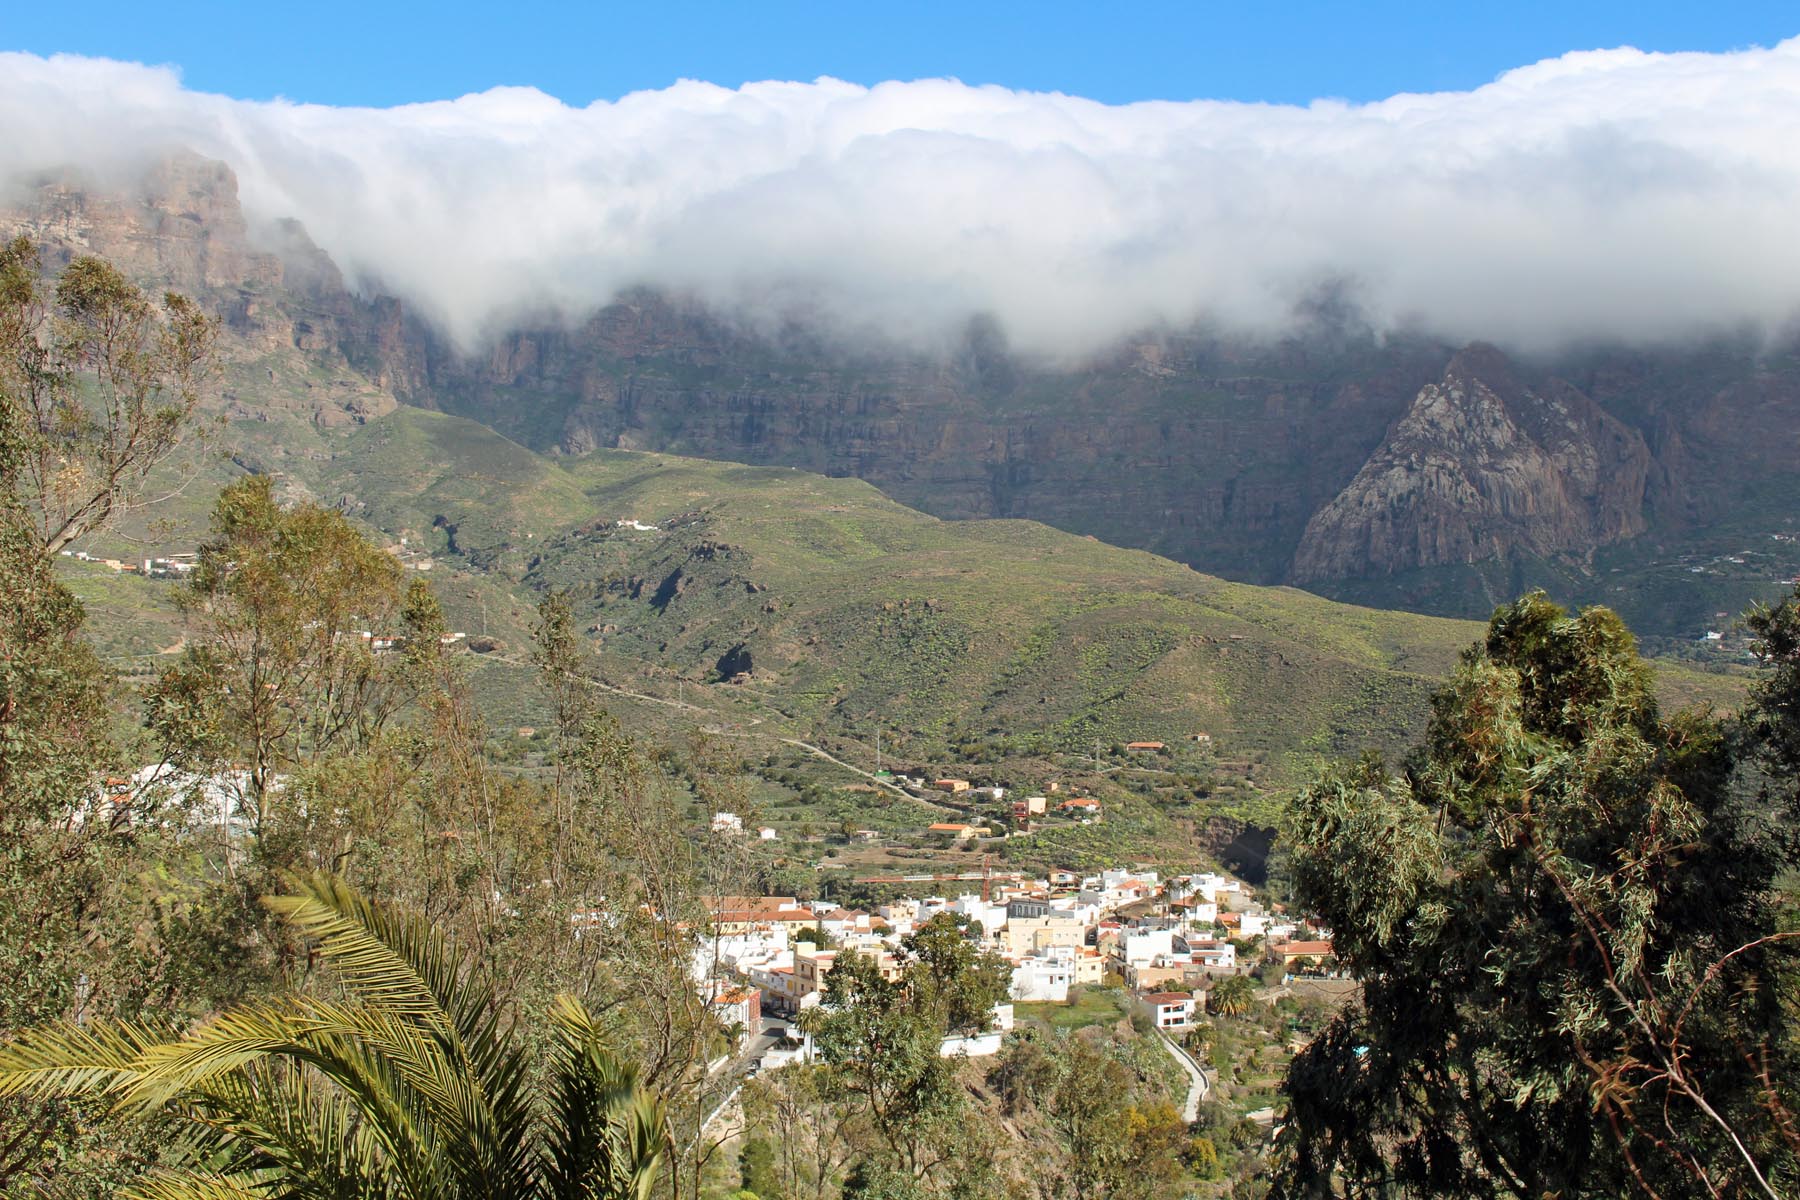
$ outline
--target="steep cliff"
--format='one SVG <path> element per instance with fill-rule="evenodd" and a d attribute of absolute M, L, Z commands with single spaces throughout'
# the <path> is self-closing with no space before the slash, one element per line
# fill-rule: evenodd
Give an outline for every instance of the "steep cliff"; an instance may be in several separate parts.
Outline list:
<path fill-rule="evenodd" d="M 364 303 L 350 294 L 336 266 L 296 222 L 284 221 L 253 231 L 240 206 L 235 175 L 225 165 L 187 154 L 160 161 L 129 189 L 106 188 L 74 171 L 40 180 L 1 199 L 0 234 L 31 236 L 51 266 L 80 254 L 95 254 L 113 262 L 148 289 L 183 291 L 211 308 L 222 320 L 220 400 L 226 416 L 265 421 L 274 413 L 297 415 L 323 426 L 358 422 L 393 410 L 397 402 L 381 373 L 356 370 L 346 355 L 369 345 L 403 362 L 403 348 L 379 343 L 381 306 Z"/>
<path fill-rule="evenodd" d="M 1597 547 L 1638 535 L 1647 528 L 1644 503 L 1652 456 L 1643 439 L 1567 382 L 1553 378 L 1539 391 L 1519 383 L 1505 357 L 1491 347 L 1475 345 L 1455 355 L 1440 381 L 1422 388 L 1409 409 L 1347 487 L 1309 520 L 1295 556 L 1293 578 L 1302 583 L 1510 558 L 1518 553 L 1540 558 L 1589 557 Z"/>
<path fill-rule="evenodd" d="M 633 292 L 576 324 L 524 326 L 462 354 L 393 297 L 356 294 L 298 224 L 246 222 L 230 171 L 218 164 L 187 156 L 162 164 L 129 190 L 103 188 L 75 174 L 44 180 L 0 205 L 0 231 L 32 233 L 54 257 L 92 250 L 115 260 L 148 284 L 186 289 L 215 308 L 228 325 L 223 410 L 241 423 L 300 421 L 317 430 L 361 423 L 401 402 L 472 418 L 535 450 L 577 456 L 608 448 L 653 450 L 862 478 L 910 505 L 944 518 L 1026 517 L 1255 583 L 1299 582 L 1332 596 L 1478 616 L 1496 594 L 1546 581 L 1565 599 L 1657 604 L 1629 614 L 1644 629 L 1685 632 L 1800 566 L 1774 562 L 1724 588 L 1690 574 L 1693 564 L 1800 522 L 1800 354 L 1731 339 L 1678 348 L 1586 350 L 1555 363 L 1518 364 L 1491 347 L 1452 348 L 1414 337 L 1373 338 L 1340 313 L 1321 313 L 1286 339 L 1256 343 L 1187 330 L 1142 336 L 1079 368 L 1053 370 L 1013 355 L 992 322 L 973 321 L 960 345 L 936 355 L 827 343 L 799 328 L 763 337 L 675 297 Z M 262 464 L 330 449 L 271 433 L 257 450 Z M 1618 548 L 1604 571 L 1591 563 L 1595 547 Z"/>
<path fill-rule="evenodd" d="M 1441 371 L 1448 352 L 1432 343 L 1348 338 L 1266 344 L 1233 343 L 1196 334 L 1142 339 L 1078 370 L 1052 371 L 1012 357 L 977 325 L 957 351 L 938 358 L 807 343 L 773 344 L 737 333 L 708 315 L 654 296 L 633 296 L 572 330 L 525 330 L 509 334 L 485 354 L 463 358 L 432 340 L 426 377 L 404 398 L 481 421 L 536 449 L 578 454 L 599 448 L 652 449 L 865 478 L 904 502 L 946 518 L 1025 516 L 1120 544 L 1138 546 L 1260 583 L 1280 581 L 1308 516 L 1347 483 L 1419 387 Z"/>

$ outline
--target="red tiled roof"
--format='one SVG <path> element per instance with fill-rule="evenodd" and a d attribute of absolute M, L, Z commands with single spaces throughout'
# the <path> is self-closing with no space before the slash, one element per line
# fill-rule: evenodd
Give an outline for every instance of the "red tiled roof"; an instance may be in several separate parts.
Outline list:
<path fill-rule="evenodd" d="M 1332 943 L 1325 941 L 1292 941 L 1287 943 L 1281 948 L 1284 955 L 1289 956 L 1327 956 L 1333 953 Z"/>
<path fill-rule="evenodd" d="M 722 922 L 741 922 L 816 923 L 818 918 L 810 909 L 792 908 L 794 909 L 773 910 L 729 909 L 719 911 L 713 914 L 714 921 Z"/>

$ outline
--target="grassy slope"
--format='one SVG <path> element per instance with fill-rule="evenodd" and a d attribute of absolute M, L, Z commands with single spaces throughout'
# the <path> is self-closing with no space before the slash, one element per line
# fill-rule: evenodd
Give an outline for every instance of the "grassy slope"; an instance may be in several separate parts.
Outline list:
<path fill-rule="evenodd" d="M 575 460 L 547 460 L 470 421 L 408 408 L 350 430 L 238 426 L 227 432 L 241 463 L 273 458 L 295 486 L 438 558 L 431 578 L 460 629 L 489 628 L 512 651 L 522 647 L 535 595 L 546 587 L 568 588 L 607 668 L 634 688 L 672 696 L 680 678 L 709 709 L 855 750 L 861 763 L 879 730 L 888 751 L 922 760 L 984 762 L 1089 750 L 1096 741 L 1161 740 L 1177 749 L 1162 765 L 1202 774 L 1216 767 L 1278 786 L 1299 777 L 1313 758 L 1375 745 L 1394 751 L 1417 734 L 1429 692 L 1480 630 L 1476 624 L 1337 604 L 1305 593 L 1222 582 L 1167 560 L 1021 521 L 944 522 L 904 507 L 859 481 L 643 453 L 605 451 Z M 79 587 L 120 643 L 113 653 L 140 653 L 172 644 L 174 623 L 154 616 L 167 585 L 85 577 Z M 515 671 L 485 670 L 497 725 L 534 723 Z M 1665 671 L 1682 697 L 1728 702 L 1737 682 L 1677 669 Z M 739 646 L 752 667 L 747 683 L 720 684 Z M 188 512 L 167 545 L 191 548 L 195 513 Z M 1201 730 L 1215 739 L 1209 756 L 1186 740 Z M 619 528 L 619 519 L 658 524 L 656 532 Z"/>
<path fill-rule="evenodd" d="M 1196 731 L 1210 732 L 1220 758 L 1265 760 L 1279 779 L 1314 755 L 1402 745 L 1416 734 L 1429 692 L 1480 630 L 1475 624 L 1335 604 L 1302 592 L 1226 583 L 1146 553 L 1125 550 L 1023 521 L 943 522 L 898 505 L 859 481 L 610 450 L 567 464 L 602 520 L 633 519 L 664 527 L 654 534 L 600 527 L 544 540 L 530 582 L 572 590 L 616 651 L 659 660 L 693 678 L 716 675 L 721 658 L 742 644 L 754 665 L 751 689 L 806 728 L 905 745 L 929 756 L 970 741 L 1030 752 L 1087 749 L 1093 741 L 1158 740 L 1178 745 Z M 1734 684 L 1672 669 L 1687 689 L 1727 698 Z"/>
<path fill-rule="evenodd" d="M 1225 755 L 1265 757 L 1283 767 L 1297 754 L 1395 742 L 1415 728 L 1426 692 L 1474 633 L 1467 623 L 1349 608 L 1294 591 L 1228 584 L 1146 553 L 1120 549 L 1023 521 L 943 522 L 898 505 L 858 481 L 625 452 L 602 452 L 569 465 L 600 515 L 664 525 L 656 534 L 601 527 L 547 540 L 530 575 L 534 584 L 571 589 L 600 626 L 614 625 L 613 649 L 662 659 L 692 676 L 717 675 L 720 661 L 741 644 L 753 663 L 752 689 L 803 726 L 872 739 L 878 726 L 924 755 L 973 741 L 1002 742 L 1019 751 L 1086 750 L 1095 739 L 1181 741 L 1206 730 Z"/>

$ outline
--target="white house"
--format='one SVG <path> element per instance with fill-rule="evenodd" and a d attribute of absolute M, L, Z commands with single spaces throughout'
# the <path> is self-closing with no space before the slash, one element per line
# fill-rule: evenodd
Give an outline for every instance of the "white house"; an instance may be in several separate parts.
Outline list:
<path fill-rule="evenodd" d="M 958 1037 L 947 1037 L 942 1040 L 939 1053 L 941 1057 L 987 1057 L 999 1053 L 1005 1035 L 1014 1028 L 1014 1011 L 1011 1003 L 1002 1001 L 993 1007 L 989 1029 L 982 1033 Z"/>
<path fill-rule="evenodd" d="M 1181 1030 L 1191 1026 L 1196 1010 L 1196 999 L 1191 992 L 1156 992 L 1141 996 L 1141 1002 L 1149 1012 L 1155 1027 L 1162 1030 Z"/>
<path fill-rule="evenodd" d="M 1128 929 L 1123 931 L 1119 941 L 1120 957 L 1130 966 L 1149 966 L 1155 958 L 1172 956 L 1174 952 L 1173 942 L 1174 934 L 1172 930 Z"/>
<path fill-rule="evenodd" d="M 865 934 L 871 932 L 872 917 L 867 912 L 847 910 L 833 905 L 821 911 L 815 906 L 819 916 L 821 929 L 833 938 L 841 940 L 856 934 Z"/>
<path fill-rule="evenodd" d="M 1091 926 L 1097 922 L 1102 910 L 1097 900 L 1089 901 L 1080 894 L 1064 894 L 1050 898 L 1049 905 L 1052 911 L 1062 914 L 1084 926 Z"/>
<path fill-rule="evenodd" d="M 216 830 L 234 840 L 248 837 L 253 831 L 253 813 L 250 806 L 251 778 L 247 770 L 232 769 L 205 776 L 188 773 L 165 763 L 143 767 L 127 779 L 109 780 L 104 802 L 131 814 L 138 821 L 146 812 L 155 811 L 166 827 L 181 827 L 193 832 Z M 279 793 L 285 786 L 285 776 L 276 776 L 269 782 L 269 793 Z M 87 818 L 86 805 L 71 814 L 78 824 Z"/>
<path fill-rule="evenodd" d="M 1074 974 L 1074 961 L 1072 953 L 1059 954 L 1055 951 L 1067 951 L 1067 948 L 1057 947 L 1040 954 L 1035 954 L 1021 959 L 1014 967 L 1009 996 L 1015 1001 L 1063 1003 L 1067 1001 Z"/>
<path fill-rule="evenodd" d="M 789 1032 L 758 1061 L 758 1069 L 764 1072 L 795 1063 L 809 1064 L 817 1059 L 817 1051 L 812 1036 L 790 1027 Z"/>
<path fill-rule="evenodd" d="M 1216 923 L 1219 909 L 1216 901 L 1192 899 L 1176 901 L 1171 906 L 1171 912 L 1192 926 L 1210 926 Z"/>
<path fill-rule="evenodd" d="M 1007 905 L 983 900 L 979 895 L 966 894 L 958 897 L 955 902 L 947 906 L 949 910 L 971 918 L 979 924 L 985 934 L 990 937 L 1006 924 L 1008 914 Z"/>
<path fill-rule="evenodd" d="M 1188 943 L 1191 954 L 1191 963 L 1213 971 L 1235 971 L 1237 964 L 1236 949 L 1229 941 L 1217 940 L 1196 940 Z"/>

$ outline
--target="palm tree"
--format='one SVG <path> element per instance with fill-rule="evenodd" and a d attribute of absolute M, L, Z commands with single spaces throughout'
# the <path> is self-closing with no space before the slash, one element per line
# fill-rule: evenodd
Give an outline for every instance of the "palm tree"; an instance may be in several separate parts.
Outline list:
<path fill-rule="evenodd" d="M 1241 1016 L 1248 1012 L 1255 987 L 1251 980 L 1242 976 L 1232 976 L 1219 981 L 1211 990 L 1208 997 L 1208 1006 L 1215 1015 L 1230 1017 Z"/>
<path fill-rule="evenodd" d="M 661 1102 L 638 1085 L 635 1071 L 611 1054 L 586 1008 L 566 995 L 552 1006 L 549 1069 L 536 1073 L 512 1025 L 502 1021 L 490 992 L 469 982 L 464 957 L 421 917 L 372 904 L 336 876 L 313 875 L 265 903 L 331 961 L 348 997 L 339 1001 L 299 995 L 232 1008 L 180 1036 L 141 1023 L 115 1022 L 42 1026 L 0 1049 L 0 1096 L 24 1092 L 102 1097 L 128 1109 L 169 1111 L 190 1135 L 175 1156 L 178 1166 L 142 1179 L 130 1194 L 148 1200 L 647 1200 L 673 1149 Z"/>

